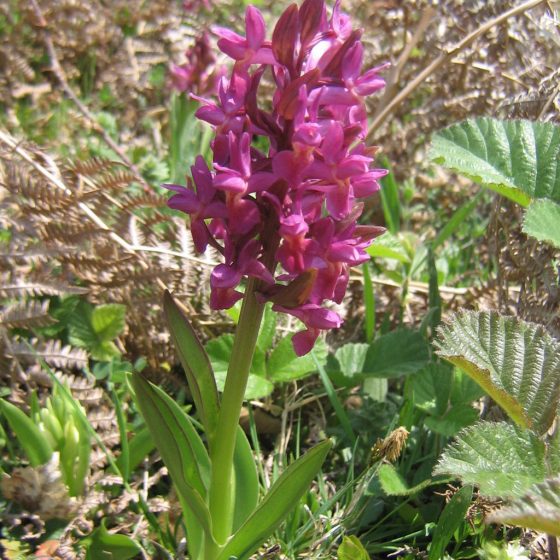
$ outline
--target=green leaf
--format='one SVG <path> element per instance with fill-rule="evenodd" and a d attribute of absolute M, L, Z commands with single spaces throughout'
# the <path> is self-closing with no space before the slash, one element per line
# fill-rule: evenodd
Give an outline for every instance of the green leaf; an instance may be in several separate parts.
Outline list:
<path fill-rule="evenodd" d="M 370 346 L 366 355 L 363 371 L 364 377 L 371 377 L 392 378 L 415 373 L 425 366 L 430 361 L 430 351 L 427 342 L 420 333 L 407 329 L 398 329 L 385 335 L 378 337 Z"/>
<path fill-rule="evenodd" d="M 141 548 L 136 542 L 126 535 L 109 533 L 105 527 L 103 520 L 101 526 L 96 529 L 86 540 L 87 543 L 86 560 L 128 560 L 134 557 L 141 552 Z"/>
<path fill-rule="evenodd" d="M 201 526 L 207 534 L 211 534 L 211 523 L 209 510 L 204 500 L 210 477 L 210 462 L 207 452 L 190 419 L 178 405 L 160 389 L 148 382 L 139 374 L 134 374 L 130 380 L 141 412 L 176 488 L 179 496 L 192 511 Z"/>
<path fill-rule="evenodd" d="M 164 311 L 173 342 L 186 375 L 189 387 L 198 413 L 210 442 L 212 441 L 217 422 L 219 409 L 219 401 L 214 374 L 207 355 L 194 330 L 185 316 L 169 292 L 167 290 L 164 295 Z"/>
<path fill-rule="evenodd" d="M 148 428 L 144 427 L 139 431 L 129 440 L 128 445 L 129 452 L 128 455 L 128 467 L 124 466 L 125 457 L 121 454 L 117 460 L 117 465 L 122 472 L 126 472 L 127 468 L 128 468 L 128 472 L 133 472 L 142 462 L 156 447 L 151 434 Z"/>
<path fill-rule="evenodd" d="M 550 200 L 542 199 L 531 203 L 525 214 L 523 225 L 523 231 L 527 234 L 541 241 L 552 244 L 555 248 L 560 248 L 560 205 Z"/>
<path fill-rule="evenodd" d="M 467 404 L 459 404 L 451 407 L 440 416 L 431 416 L 425 419 L 425 425 L 432 431 L 446 437 L 450 437 L 455 435 L 461 429 L 471 425 L 479 419 L 480 413 L 478 410 Z"/>
<path fill-rule="evenodd" d="M 541 434 L 547 431 L 553 422 L 560 397 L 560 344 L 551 337 L 542 326 L 524 322 L 512 317 L 502 317 L 497 312 L 487 311 L 478 313 L 467 311 L 452 316 L 447 325 L 442 325 L 439 330 L 439 339 L 436 343 L 439 355 L 466 371 L 506 412 L 520 426 L 532 429 Z"/>
<path fill-rule="evenodd" d="M 271 355 L 267 365 L 267 374 L 269 379 L 273 382 L 286 382 L 302 378 L 318 370 L 310 353 L 299 358 L 294 352 L 291 339 L 293 335 L 291 334 L 281 339 Z M 313 350 L 316 358 L 322 365 L 326 362 L 328 351 L 323 338 L 319 338 L 316 343 Z"/>
<path fill-rule="evenodd" d="M 35 467 L 47 463 L 51 458 L 53 451 L 47 439 L 37 426 L 21 409 L 0 398 L 0 412 L 4 415 L 16 437 L 26 454 L 29 460 L 31 465 Z"/>
<path fill-rule="evenodd" d="M 435 249 L 441 245 L 461 227 L 467 218 L 473 211 L 480 201 L 482 191 L 481 191 L 457 209 L 445 224 L 443 228 L 438 233 L 432 244 L 432 249 Z"/>
<path fill-rule="evenodd" d="M 461 431 L 454 442 L 445 449 L 435 470 L 434 474 L 449 474 L 460 479 L 466 484 L 474 484 L 478 486 L 481 494 L 495 497 L 516 496 L 523 494 L 532 484 L 543 481 L 546 476 L 544 443 L 532 432 L 522 430 L 510 424 L 502 423 L 480 422 Z"/>
<path fill-rule="evenodd" d="M 386 494 L 390 496 L 408 496 L 416 494 L 420 491 L 432 484 L 432 480 L 428 479 L 421 482 L 413 487 L 409 486 L 401 474 L 397 471 L 393 465 L 389 464 L 383 464 L 379 467 L 378 476 L 381 487 Z"/>
<path fill-rule="evenodd" d="M 400 230 L 401 206 L 399 196 L 399 189 L 394 177 L 392 171 L 381 179 L 381 186 L 380 193 L 385 222 L 390 232 L 394 234 Z M 389 168 L 390 166 L 387 156 L 381 156 L 379 164 L 383 167 Z"/>
<path fill-rule="evenodd" d="M 272 309 L 271 305 L 267 304 L 264 311 L 263 317 L 258 336 L 256 346 L 262 353 L 266 353 L 271 348 L 276 332 L 276 313 Z"/>
<path fill-rule="evenodd" d="M 560 537 L 560 477 L 555 477 L 534 485 L 529 490 L 524 496 L 513 501 L 508 505 L 489 514 L 486 520 L 491 523 L 497 523 L 525 527 L 540 532 Z"/>
<path fill-rule="evenodd" d="M 125 306 L 118 304 L 105 304 L 93 308 L 87 302 L 83 301 L 77 305 L 75 310 L 69 319 L 69 341 L 76 346 L 88 349 L 93 359 L 101 361 L 108 361 L 120 355 L 118 348 L 111 341 L 122 333 L 125 325 Z"/>
<path fill-rule="evenodd" d="M 119 304 L 107 304 L 96 306 L 91 313 L 91 323 L 93 330 L 101 341 L 110 341 L 115 339 L 121 334 L 125 327 L 125 320 L 126 306 Z"/>
<path fill-rule="evenodd" d="M 434 533 L 429 551 L 429 560 L 439 560 L 444 557 L 444 552 L 454 533 L 461 525 L 464 521 L 468 510 L 471 504 L 473 489 L 471 486 L 465 486 L 453 495 L 451 499 L 442 512 L 439 519 Z"/>
<path fill-rule="evenodd" d="M 276 481 L 269 490 L 253 513 L 230 539 L 219 555 L 217 560 L 228 560 L 232 555 L 240 559 L 246 559 L 275 531 L 285 518 L 293 509 L 308 489 L 312 481 L 319 471 L 332 445 L 328 440 L 315 446 L 289 466 Z"/>
<path fill-rule="evenodd" d="M 486 187 L 490 188 L 526 207 L 532 198 L 549 198 L 560 203 L 560 168 L 557 164 L 560 154 L 560 127 L 547 123 L 532 122 L 523 120 L 509 121 L 502 121 L 490 118 L 482 117 L 475 119 L 470 119 L 443 130 L 434 135 L 430 155 L 432 159 Z"/>
<path fill-rule="evenodd" d="M 233 462 L 234 460 L 235 484 L 235 498 L 233 530 L 236 531 L 255 509 L 257 505 L 259 492 L 259 484 L 256 466 L 251 447 L 242 428 L 238 426 Z"/>
<path fill-rule="evenodd" d="M 424 368 L 410 377 L 412 389 L 414 405 L 425 412 L 439 416 L 443 415 L 447 411 L 453 383 L 453 373 L 450 366 L 444 363 L 434 363 L 429 364 Z"/>
<path fill-rule="evenodd" d="M 336 385 L 346 387 L 352 387 L 358 384 L 362 381 L 363 377 L 361 376 L 363 369 L 367 352 L 369 348 L 369 344 L 361 343 L 347 343 L 338 349 L 333 356 L 329 354 L 327 362 L 327 370 Z"/>
<path fill-rule="evenodd" d="M 375 257 L 396 260 L 404 264 L 407 264 L 411 262 L 411 258 L 399 237 L 396 236 L 388 232 L 387 232 L 375 239 L 374 243 L 367 248 L 366 251 L 370 256 Z"/>
<path fill-rule="evenodd" d="M 344 536 L 342 542 L 337 551 L 337 560 L 370 560 L 370 557 L 364 547 L 356 536 L 352 535 L 353 536 Z"/>

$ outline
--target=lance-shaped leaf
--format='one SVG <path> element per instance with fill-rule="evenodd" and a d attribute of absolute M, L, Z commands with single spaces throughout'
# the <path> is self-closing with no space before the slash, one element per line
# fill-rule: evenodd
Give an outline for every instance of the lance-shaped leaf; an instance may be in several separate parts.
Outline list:
<path fill-rule="evenodd" d="M 147 381 L 139 373 L 132 376 L 131 383 L 141 412 L 182 501 L 188 506 L 205 532 L 211 535 L 211 524 L 210 515 L 205 499 L 210 476 L 210 460 L 203 443 L 188 417 L 175 401 L 168 397 L 164 392 Z"/>
<path fill-rule="evenodd" d="M 17 439 L 24 450 L 29 460 L 31 465 L 35 467 L 47 463 L 50 459 L 53 453 L 51 446 L 45 435 L 32 420 L 22 410 L 1 398 L 0 400 L 0 411 L 6 418 Z"/>
<path fill-rule="evenodd" d="M 466 371 L 506 412 L 517 424 L 541 434 L 547 431 L 553 422 L 560 397 L 560 344 L 547 334 L 542 326 L 524 322 L 512 317 L 504 317 L 495 312 L 463 312 L 452 316 L 448 324 L 440 326 L 437 344 L 439 355 Z"/>
<path fill-rule="evenodd" d="M 236 531 L 255 509 L 258 501 L 259 487 L 258 476 L 256 466 L 251 447 L 242 428 L 238 426 L 236 441 L 233 460 L 234 462 L 235 484 L 235 497 L 233 530 Z"/>
<path fill-rule="evenodd" d="M 232 556 L 242 560 L 246 560 L 278 527 L 284 519 L 297 504 L 309 487 L 313 479 L 319 471 L 332 444 L 327 440 L 315 446 L 289 466 L 272 486 L 257 508 L 233 536 L 222 550 L 217 560 L 228 560 Z"/>
<path fill-rule="evenodd" d="M 500 497 L 509 496 L 520 496 L 533 484 L 544 481 L 546 475 L 545 454 L 545 444 L 533 433 L 505 423 L 480 422 L 461 431 L 454 442 L 445 449 L 433 473 L 456 476 L 466 484 L 474 484 L 478 486 L 481 494 Z"/>
<path fill-rule="evenodd" d="M 447 504 L 441 514 L 434 532 L 429 552 L 428 560 L 438 560 L 444 557 L 445 548 L 446 548 L 454 534 L 464 521 L 472 500 L 473 488 L 467 485 L 460 489 L 451 499 Z"/>
<path fill-rule="evenodd" d="M 490 523 L 498 523 L 523 527 L 560 537 L 560 476 L 532 486 L 523 497 L 513 500 L 509 505 L 491 513 L 485 520 Z"/>
<path fill-rule="evenodd" d="M 164 309 L 166 318 L 174 344 L 185 372 L 190 390 L 198 413 L 205 429 L 210 442 L 215 431 L 219 408 L 218 394 L 214 374 L 207 355 L 194 330 L 186 317 L 167 290 L 164 295 Z"/>
<path fill-rule="evenodd" d="M 476 119 L 470 119 L 440 131 L 434 135 L 430 153 L 430 157 L 437 162 L 527 207 L 532 198 L 540 198 L 545 197 L 560 202 L 560 167 L 557 163 L 560 155 L 560 127 L 551 124 L 518 120 L 503 121 L 490 118 L 481 117 Z"/>
<path fill-rule="evenodd" d="M 554 202 L 550 200 L 543 199 L 532 202 L 527 210 L 524 218 L 523 229 L 524 232 L 540 241 L 552 244 L 555 247 L 560 249 L 560 204 Z"/>

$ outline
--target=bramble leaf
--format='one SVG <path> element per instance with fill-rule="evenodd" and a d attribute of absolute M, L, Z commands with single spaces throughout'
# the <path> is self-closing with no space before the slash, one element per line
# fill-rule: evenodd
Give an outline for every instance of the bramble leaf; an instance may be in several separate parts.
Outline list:
<path fill-rule="evenodd" d="M 513 501 L 508 505 L 491 513 L 486 522 L 513 525 L 528 528 L 540 532 L 560 537 L 560 477 L 552 479 L 548 479 L 541 483 L 533 485 L 525 495 Z"/>
<path fill-rule="evenodd" d="M 555 248 L 560 248 L 560 204 L 554 202 L 550 200 L 543 199 L 532 202 L 526 212 L 524 217 L 523 228 L 524 232 L 540 241 L 552 244 Z"/>
<path fill-rule="evenodd" d="M 553 422 L 560 397 L 560 344 L 551 337 L 542 326 L 524 322 L 512 317 L 504 317 L 493 311 L 488 311 L 477 313 L 468 311 L 452 315 L 448 323 L 439 327 L 439 339 L 435 342 L 439 355 L 467 372 L 506 412 L 520 426 L 531 429 L 540 434 L 546 432 Z"/>
<path fill-rule="evenodd" d="M 461 431 L 453 443 L 445 449 L 435 469 L 433 474 L 447 474 L 457 477 L 465 484 L 476 484 L 483 495 L 502 497 L 507 496 L 521 496 L 532 484 L 544 481 L 546 474 L 544 443 L 534 434 L 506 423 L 480 422 Z"/>
<path fill-rule="evenodd" d="M 560 128 L 550 123 L 532 122 L 524 120 L 500 120 L 484 117 L 470 119 L 440 131 L 434 135 L 430 152 L 431 159 L 509 198 L 526 207 L 532 198 L 549 198 L 560 203 L 560 168 L 557 164 L 560 154 Z"/>

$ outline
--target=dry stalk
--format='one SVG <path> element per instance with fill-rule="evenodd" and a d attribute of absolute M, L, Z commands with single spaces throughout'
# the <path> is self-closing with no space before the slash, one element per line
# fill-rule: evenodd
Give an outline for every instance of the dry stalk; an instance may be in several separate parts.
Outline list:
<path fill-rule="evenodd" d="M 376 131 L 379 127 L 391 113 L 429 77 L 442 67 L 449 62 L 460 52 L 467 47 L 479 37 L 511 17 L 515 16 L 522 13 L 543 3 L 546 0 L 530 0 L 499 15 L 493 19 L 483 24 L 451 48 L 434 60 L 426 67 L 406 86 L 389 102 L 381 109 L 373 120 L 369 128 L 367 139 L 371 141 Z"/>

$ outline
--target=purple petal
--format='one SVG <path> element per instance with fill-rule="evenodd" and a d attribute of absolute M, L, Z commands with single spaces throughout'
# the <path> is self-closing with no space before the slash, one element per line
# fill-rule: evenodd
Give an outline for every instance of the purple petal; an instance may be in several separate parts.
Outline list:
<path fill-rule="evenodd" d="M 301 331 L 293 335 L 292 340 L 292 344 L 296 355 L 300 357 L 305 355 L 310 352 L 313 348 L 316 341 L 320 333 L 319 329 L 306 329 L 308 330 Z"/>
<path fill-rule="evenodd" d="M 232 288 L 237 286 L 241 280 L 242 274 L 232 267 L 224 264 L 220 264 L 215 267 L 211 275 L 210 281 L 212 288 Z"/>
<path fill-rule="evenodd" d="M 246 25 L 246 32 L 247 42 L 250 48 L 254 51 L 258 50 L 261 46 L 265 39 L 266 33 L 266 28 L 263 16 L 259 10 L 251 5 L 247 8 L 245 17 Z"/>

